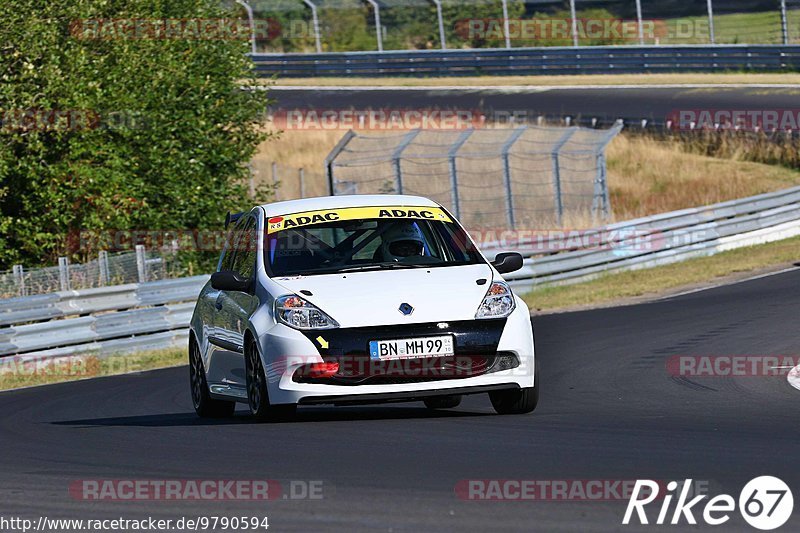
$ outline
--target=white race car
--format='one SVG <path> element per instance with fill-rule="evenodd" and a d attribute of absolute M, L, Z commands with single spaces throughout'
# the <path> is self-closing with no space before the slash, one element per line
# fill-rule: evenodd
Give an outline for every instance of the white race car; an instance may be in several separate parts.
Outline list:
<path fill-rule="evenodd" d="M 328 197 L 282 202 L 256 207 L 251 212 L 228 217 L 234 224 L 216 272 L 200 294 L 191 323 L 189 353 L 192 400 L 197 413 L 206 418 L 232 415 L 236 402 L 247 403 L 258 420 L 289 418 L 299 405 L 423 401 L 430 409 L 457 407 L 465 394 L 488 393 L 495 410 L 503 415 L 533 412 L 538 402 L 538 378 L 529 310 L 500 275 L 522 268 L 522 255 L 502 253 L 490 264 L 453 216 L 439 204 L 425 198 L 393 195 L 363 196 Z"/>

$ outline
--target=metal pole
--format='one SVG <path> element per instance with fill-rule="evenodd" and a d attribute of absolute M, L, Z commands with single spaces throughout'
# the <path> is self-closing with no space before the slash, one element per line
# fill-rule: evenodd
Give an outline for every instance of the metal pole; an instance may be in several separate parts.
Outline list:
<path fill-rule="evenodd" d="M 316 50 L 318 53 L 322 53 L 321 39 L 319 21 L 317 9 L 316 5 L 310 0 L 303 0 L 306 5 L 310 8 L 312 13 L 312 17 L 313 29 L 315 38 Z"/>
<path fill-rule="evenodd" d="M 502 5 L 504 25 L 505 46 L 507 49 L 511 48 L 510 29 L 510 25 L 507 0 L 502 0 Z"/>
<path fill-rule="evenodd" d="M 271 168 L 272 178 L 272 182 L 275 199 L 279 199 L 279 195 L 278 186 L 279 182 L 277 162 L 272 162 Z"/>
<path fill-rule="evenodd" d="M 785 45 L 789 45 L 790 38 L 788 28 L 788 20 L 786 0 L 781 0 L 781 20 L 782 24 L 783 44 Z"/>
<path fill-rule="evenodd" d="M 563 218 L 563 202 L 561 186 L 559 153 L 563 147 L 577 130 L 577 128 L 569 128 L 555 144 L 551 153 L 553 169 L 553 182 L 555 207 L 558 224 L 561 225 Z"/>
<path fill-rule="evenodd" d="M 136 245 L 135 248 L 137 268 L 138 278 L 139 283 L 145 283 L 147 280 L 146 262 L 145 245 Z"/>
<path fill-rule="evenodd" d="M 12 269 L 14 278 L 18 289 L 19 296 L 25 296 L 25 283 L 23 265 L 14 265 Z"/>
<path fill-rule="evenodd" d="M 716 44 L 714 23 L 713 16 L 714 11 L 713 10 L 713 0 L 707 0 L 708 13 L 709 25 L 709 38 L 712 45 Z"/>
<path fill-rule="evenodd" d="M 107 251 L 99 251 L 98 263 L 100 276 L 100 285 L 105 286 L 109 284 L 110 280 L 110 276 L 108 260 L 108 255 Z"/>
<path fill-rule="evenodd" d="M 644 45 L 644 31 L 643 22 L 642 7 L 641 0 L 636 0 L 637 20 L 639 40 L 639 45 Z"/>
<path fill-rule="evenodd" d="M 515 209 L 513 195 L 509 154 L 511 149 L 516 142 L 528 128 L 527 126 L 522 126 L 514 130 L 504 145 L 502 150 L 503 164 L 503 169 L 506 191 L 506 201 L 508 213 L 508 221 L 511 230 L 516 230 Z"/>
<path fill-rule="evenodd" d="M 444 24 L 443 13 L 443 9 L 441 0 L 432 0 L 435 5 L 436 5 L 439 30 L 441 49 L 446 51 L 447 45 Z"/>
<path fill-rule="evenodd" d="M 251 7 L 246 1 L 242 0 L 236 0 L 237 3 L 245 8 L 248 18 L 251 31 L 251 50 L 252 54 L 257 54 L 256 41 L 256 32 L 254 19 L 254 15 L 253 11 Z"/>
<path fill-rule="evenodd" d="M 305 175 L 304 168 L 300 168 L 299 171 L 299 184 L 300 198 L 302 199 L 306 197 L 305 190 Z"/>
<path fill-rule="evenodd" d="M 330 196 L 334 196 L 336 192 L 334 169 L 335 160 L 348 144 L 357 134 L 352 130 L 349 130 L 337 144 L 328 156 L 324 159 L 324 167 L 328 182 L 329 194 Z"/>
<path fill-rule="evenodd" d="M 367 0 L 368 3 L 373 7 L 374 13 L 378 51 L 381 52 L 383 51 L 383 40 L 381 23 L 380 14 L 380 6 L 376 0 Z"/>
<path fill-rule="evenodd" d="M 570 6 L 572 22 L 573 46 L 577 48 L 579 47 L 578 26 L 576 7 L 576 0 L 570 0 Z"/>
<path fill-rule="evenodd" d="M 403 194 L 403 186 L 401 162 L 400 159 L 403 152 L 407 147 L 421 131 L 420 128 L 409 132 L 403 139 L 392 155 L 392 159 L 395 171 L 395 176 L 396 182 L 395 189 L 397 194 Z"/>
<path fill-rule="evenodd" d="M 69 265 L 69 259 L 66 257 L 59 257 L 58 261 L 59 273 L 60 291 L 66 291 L 70 290 Z"/>
<path fill-rule="evenodd" d="M 451 179 L 451 203 L 455 217 L 460 218 L 460 200 L 457 173 L 457 153 L 472 134 L 474 130 L 471 128 L 466 130 L 462 133 L 451 147 L 448 154 L 450 181 Z"/>

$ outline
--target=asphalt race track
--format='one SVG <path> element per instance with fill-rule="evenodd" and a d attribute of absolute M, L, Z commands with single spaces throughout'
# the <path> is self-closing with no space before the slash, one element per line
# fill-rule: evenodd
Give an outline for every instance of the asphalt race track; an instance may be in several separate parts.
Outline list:
<path fill-rule="evenodd" d="M 649 87 L 631 88 L 606 87 L 590 88 L 561 88 L 531 89 L 519 88 L 500 90 L 491 88 L 471 89 L 383 90 L 328 90 L 316 87 L 312 90 L 275 87 L 271 89 L 277 101 L 277 109 L 439 109 L 478 110 L 501 119 L 509 113 L 528 116 L 572 116 L 611 122 L 619 118 L 635 121 L 645 119 L 661 125 L 672 115 L 681 110 L 770 110 L 795 109 L 800 88 L 768 88 L 748 87 L 726 88 L 658 88 Z"/>
<path fill-rule="evenodd" d="M 626 501 L 497 502 L 459 500 L 453 489 L 459 481 L 468 479 L 627 480 L 642 478 L 666 480 L 691 478 L 708 482 L 712 495 L 726 493 L 737 498 L 746 481 L 765 474 L 783 478 L 800 498 L 800 468 L 797 460 L 799 391 L 792 389 L 784 377 L 672 378 L 664 362 L 672 355 L 763 355 L 800 353 L 800 270 L 639 306 L 534 317 L 543 394 L 539 409 L 532 415 L 505 417 L 494 415 L 486 397 L 472 397 L 454 411 L 430 413 L 420 403 L 343 408 L 319 407 L 302 409 L 296 423 L 254 425 L 242 411 L 230 422 L 199 421 L 192 411 L 185 368 L 0 393 L 0 515 L 82 518 L 221 515 L 269 515 L 271 530 L 474 531 L 648 531 L 657 526 L 620 526 Z M 81 502 L 67 493 L 71 481 L 93 479 L 237 479 L 322 480 L 323 500 L 258 502 Z M 735 511 L 729 524 L 715 529 L 753 531 Z M 684 526 L 661 526 L 660 531 L 698 530 Z M 796 529 L 799 511 L 783 530 Z M 649 508 L 652 522 L 659 507 Z"/>

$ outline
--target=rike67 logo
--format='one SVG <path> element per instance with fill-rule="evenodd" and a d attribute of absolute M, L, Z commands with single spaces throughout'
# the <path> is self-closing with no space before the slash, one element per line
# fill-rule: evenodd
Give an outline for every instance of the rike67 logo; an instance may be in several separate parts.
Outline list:
<path fill-rule="evenodd" d="M 737 503 L 733 496 L 723 494 L 712 497 L 702 504 L 709 496 L 705 494 L 693 496 L 690 491 L 693 484 L 691 479 L 687 479 L 682 485 L 674 481 L 667 484 L 667 491 L 663 498 L 655 524 L 687 524 L 694 525 L 698 523 L 694 513 L 701 513 L 702 519 L 706 524 L 716 526 L 724 524 L 730 520 L 731 514 L 737 510 Z M 793 495 L 788 485 L 778 478 L 770 476 L 762 476 L 749 481 L 738 496 L 738 510 L 746 522 L 753 527 L 762 530 L 773 530 L 785 524 L 789 519 L 793 510 Z M 644 526 L 650 523 L 645 507 L 659 498 L 659 483 L 649 480 L 637 480 L 628 504 L 622 523 L 628 525 L 637 521 Z M 676 500 L 674 509 L 671 505 Z"/>

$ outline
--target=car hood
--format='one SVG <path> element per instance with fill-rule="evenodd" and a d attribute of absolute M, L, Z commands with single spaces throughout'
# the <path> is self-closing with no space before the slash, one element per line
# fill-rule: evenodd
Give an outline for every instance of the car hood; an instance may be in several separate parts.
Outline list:
<path fill-rule="evenodd" d="M 343 327 L 361 327 L 383 325 L 410 324 L 444 321 L 472 320 L 493 279 L 493 270 L 486 264 L 450 267 L 374 271 L 301 277 L 277 278 L 273 280 L 289 293 L 297 293 L 329 315 Z M 411 314 L 405 316 L 399 309 L 404 302 L 415 308 Z M 313 295 L 302 294 L 301 291 L 310 291 Z M 478 280 L 487 280 L 482 285 L 478 285 Z"/>

